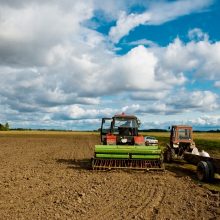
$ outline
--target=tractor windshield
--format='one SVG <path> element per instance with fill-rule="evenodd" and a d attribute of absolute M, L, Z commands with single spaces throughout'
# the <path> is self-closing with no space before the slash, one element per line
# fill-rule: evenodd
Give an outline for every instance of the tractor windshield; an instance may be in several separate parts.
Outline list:
<path fill-rule="evenodd" d="M 124 128 L 137 129 L 138 127 L 137 119 L 133 118 L 115 118 L 114 123 L 113 131 L 115 134 L 119 133 L 120 130 Z"/>
<path fill-rule="evenodd" d="M 178 132 L 178 138 L 181 140 L 190 140 L 191 138 L 191 133 L 189 129 L 179 129 Z"/>
<path fill-rule="evenodd" d="M 130 119 L 120 118 L 116 118 L 115 120 L 114 127 L 123 127 L 136 128 L 138 127 L 137 120 L 135 119 Z"/>

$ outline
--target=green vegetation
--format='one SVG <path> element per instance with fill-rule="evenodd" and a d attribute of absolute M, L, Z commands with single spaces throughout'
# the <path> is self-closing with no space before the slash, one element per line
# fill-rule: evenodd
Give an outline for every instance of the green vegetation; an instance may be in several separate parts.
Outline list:
<path fill-rule="evenodd" d="M 209 140 L 199 139 L 195 139 L 195 142 L 198 149 L 204 150 L 214 155 L 216 155 L 220 156 L 220 140 Z"/>
<path fill-rule="evenodd" d="M 6 121 L 5 125 L 1 124 L 0 125 L 0 131 L 9 131 L 10 130 L 9 125 Z"/>

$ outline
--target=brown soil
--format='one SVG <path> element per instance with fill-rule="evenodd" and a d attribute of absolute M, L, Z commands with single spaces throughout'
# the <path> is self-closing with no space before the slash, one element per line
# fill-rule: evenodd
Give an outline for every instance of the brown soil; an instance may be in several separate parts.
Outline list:
<path fill-rule="evenodd" d="M 97 135 L 84 135 L 80 134 L 76 135 L 24 134 L 20 135 L 1 135 L 0 144 L 0 219 L 109 219 L 206 219 L 220 219 L 220 198 L 219 193 L 215 193 L 201 187 L 188 176 L 169 171 L 161 172 L 114 171 L 106 172 L 94 171 L 88 170 L 89 160 L 93 153 L 94 144 L 100 143 Z"/>

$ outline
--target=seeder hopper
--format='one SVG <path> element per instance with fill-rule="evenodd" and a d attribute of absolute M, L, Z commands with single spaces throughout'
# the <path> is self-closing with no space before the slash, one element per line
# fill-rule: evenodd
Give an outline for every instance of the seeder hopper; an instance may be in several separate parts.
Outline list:
<path fill-rule="evenodd" d="M 100 135 L 101 133 L 101 141 L 104 145 L 96 145 L 95 148 L 94 156 L 92 159 L 92 168 L 101 170 L 112 169 L 127 169 L 150 170 L 164 170 L 161 148 L 158 146 L 145 146 L 144 136 L 138 134 L 138 129 L 140 122 L 136 116 L 130 115 L 120 114 L 122 115 L 116 115 L 111 118 L 103 118 L 102 121 Z"/>

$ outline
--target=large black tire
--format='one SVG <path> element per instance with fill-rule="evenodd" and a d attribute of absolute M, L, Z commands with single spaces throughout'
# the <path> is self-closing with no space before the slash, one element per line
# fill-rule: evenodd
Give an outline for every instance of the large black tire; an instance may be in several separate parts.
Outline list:
<path fill-rule="evenodd" d="M 167 148 L 164 153 L 164 161 L 168 163 L 171 163 L 173 159 L 173 154 L 171 149 L 169 148 Z"/>
<path fill-rule="evenodd" d="M 209 168 L 209 181 L 213 181 L 214 177 L 215 170 L 214 169 L 213 165 L 210 161 L 206 161 L 207 164 Z"/>
<path fill-rule="evenodd" d="M 197 166 L 197 170 L 196 175 L 197 173 L 197 178 L 201 181 L 209 181 L 210 179 L 210 171 L 208 163 L 205 161 L 200 161 Z"/>

